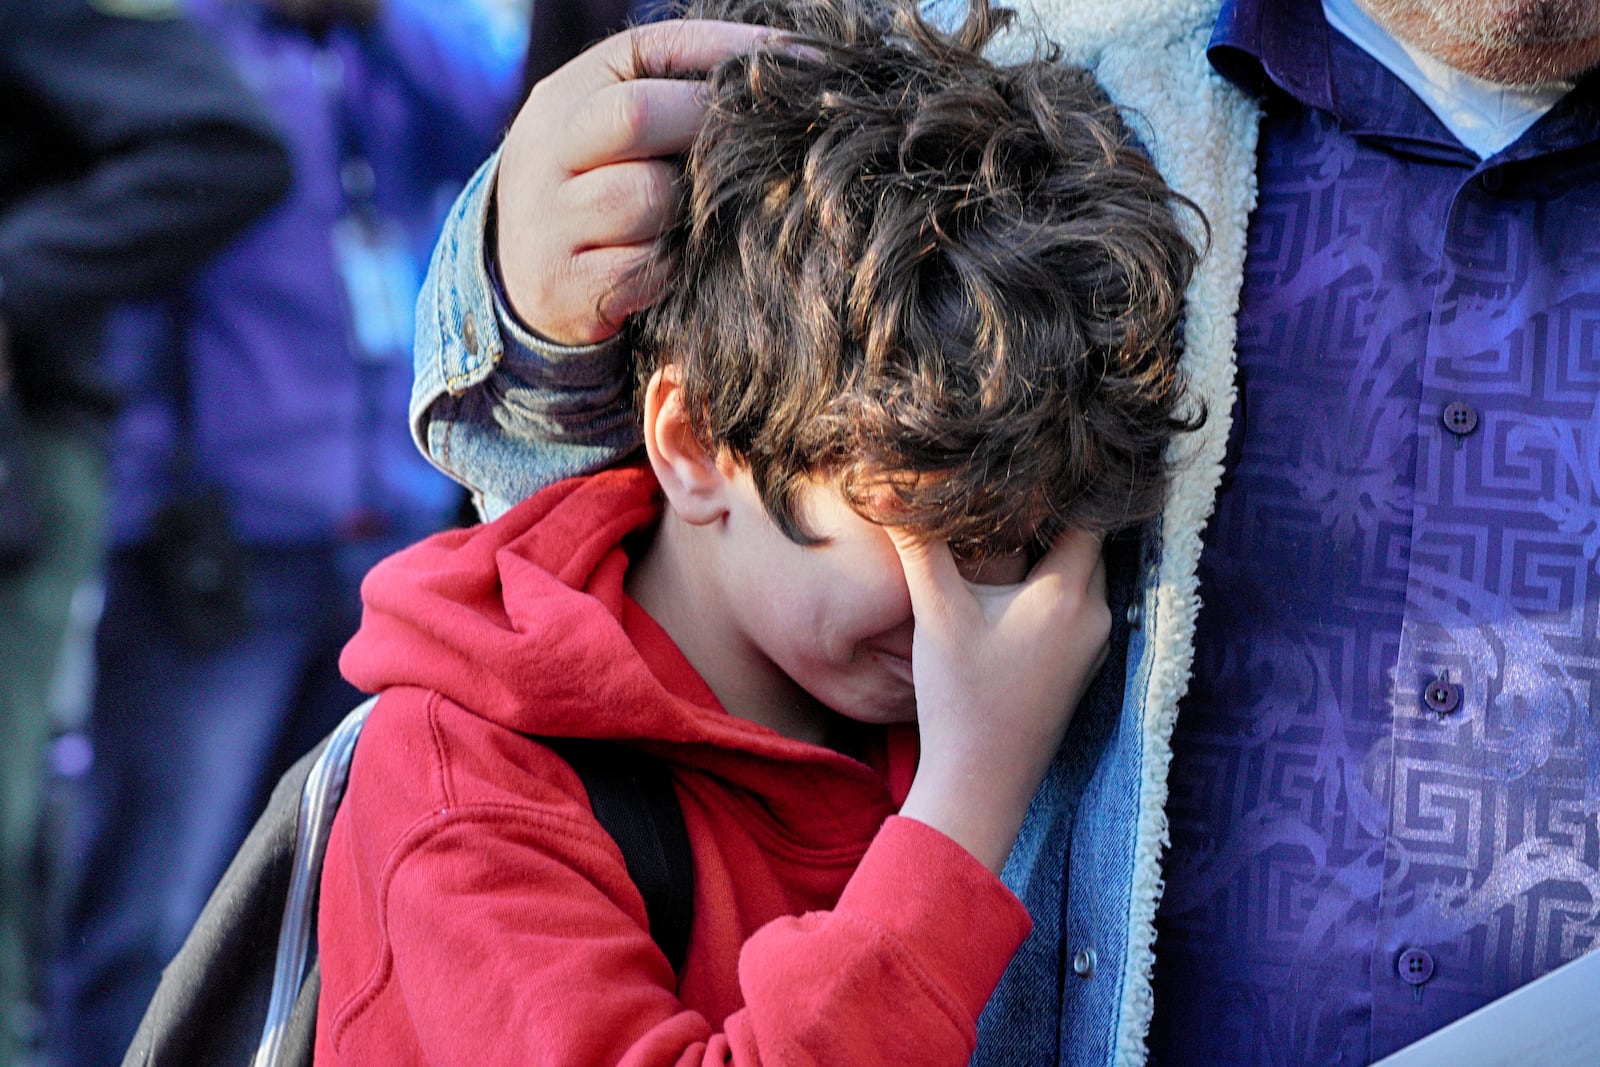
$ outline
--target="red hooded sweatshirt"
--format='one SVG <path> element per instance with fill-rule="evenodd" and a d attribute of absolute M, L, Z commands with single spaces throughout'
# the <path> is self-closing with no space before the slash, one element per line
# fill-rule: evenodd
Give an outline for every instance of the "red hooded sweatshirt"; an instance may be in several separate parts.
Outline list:
<path fill-rule="evenodd" d="M 625 537 L 649 530 L 660 510 L 650 472 L 634 467 L 555 485 L 488 526 L 438 535 L 382 563 L 364 583 L 365 617 L 341 664 L 355 685 L 383 694 L 361 736 L 324 869 L 319 925 L 323 983 L 315 1044 L 317 1065 L 442 1065 L 733 1064 L 962 1065 L 972 1053 L 977 1016 L 1030 925 L 1021 904 L 988 869 L 939 831 L 894 814 L 915 769 L 915 731 L 867 729 L 863 760 L 795 740 L 726 713 L 666 634 L 624 593 Z M 593 817 L 581 781 L 537 736 L 599 738 L 646 749 L 667 762 L 683 809 L 695 866 L 693 919 L 686 961 L 677 977 L 649 935 L 644 904 L 614 843 Z"/>

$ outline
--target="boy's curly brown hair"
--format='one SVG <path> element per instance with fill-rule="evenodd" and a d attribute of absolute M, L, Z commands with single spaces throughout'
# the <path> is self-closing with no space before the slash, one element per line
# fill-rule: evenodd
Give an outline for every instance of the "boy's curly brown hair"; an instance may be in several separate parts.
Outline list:
<path fill-rule="evenodd" d="M 835 477 L 853 507 L 871 520 L 909 528 L 975 559 L 1040 547 L 1070 525 L 1109 533 L 1156 514 L 1164 498 L 1169 440 L 1204 416 L 1186 397 L 1178 366 L 1180 301 L 1198 256 L 1175 212 L 1197 210 L 1165 184 L 1093 77 L 1048 55 L 1016 65 L 996 66 L 980 53 L 1012 15 L 972 0 L 963 25 L 944 35 L 925 22 L 912 4 L 848 0 L 706 0 L 689 4 L 688 15 L 764 23 L 789 32 L 788 42 L 723 63 L 708 79 L 709 116 L 687 156 L 685 212 L 658 240 L 648 270 L 666 272 L 666 296 L 630 324 L 642 383 L 664 362 L 680 368 L 687 416 L 709 450 L 724 448 L 749 469 L 772 518 L 795 542 L 816 543 L 795 511 L 799 490 L 817 474 Z"/>

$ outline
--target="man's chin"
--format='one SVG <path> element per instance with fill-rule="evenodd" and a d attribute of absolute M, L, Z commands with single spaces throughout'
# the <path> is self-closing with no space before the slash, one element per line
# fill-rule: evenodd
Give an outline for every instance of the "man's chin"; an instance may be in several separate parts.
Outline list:
<path fill-rule="evenodd" d="M 1573 79 L 1600 65 L 1600 4 L 1592 0 L 1520 0 L 1357 0 L 1375 20 L 1393 35 L 1467 75 L 1510 86 L 1532 86 Z"/>
<path fill-rule="evenodd" d="M 1454 54 L 1441 54 L 1438 58 L 1455 68 L 1475 77 L 1501 85 L 1531 87 L 1572 80 L 1600 66 L 1600 37 L 1592 39 L 1554 43 L 1544 42 L 1532 45 L 1494 49 L 1463 47 Z"/>

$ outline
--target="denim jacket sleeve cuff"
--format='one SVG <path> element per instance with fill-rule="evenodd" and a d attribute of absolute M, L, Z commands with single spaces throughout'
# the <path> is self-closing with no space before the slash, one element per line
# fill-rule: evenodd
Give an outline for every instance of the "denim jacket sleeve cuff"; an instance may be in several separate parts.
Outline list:
<path fill-rule="evenodd" d="M 436 466 L 471 490 L 484 518 L 494 518 L 536 491 L 559 480 L 604 468 L 636 449 L 639 440 L 628 354 L 617 339 L 579 348 L 558 345 L 541 338 L 519 322 L 497 290 L 491 274 L 486 241 L 499 154 L 494 155 L 470 180 L 447 218 L 418 302 L 415 366 L 410 418 L 414 442 Z"/>

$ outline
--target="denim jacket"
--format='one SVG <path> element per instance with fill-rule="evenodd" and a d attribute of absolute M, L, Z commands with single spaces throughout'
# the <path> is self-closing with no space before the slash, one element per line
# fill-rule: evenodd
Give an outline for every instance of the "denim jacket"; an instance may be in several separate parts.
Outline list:
<path fill-rule="evenodd" d="M 1242 276 L 1246 217 L 1254 199 L 1255 106 L 1211 71 L 1204 52 L 1218 8 L 1217 0 L 1035 0 L 1032 13 L 994 49 L 998 60 L 1031 55 L 1037 29 L 1061 46 L 1064 60 L 1089 67 L 1143 128 L 1139 132 L 1171 184 L 1198 204 L 1212 225 L 1207 253 L 1189 289 L 1184 359 L 1192 391 L 1207 407 L 1206 425 L 1178 442 L 1177 472 L 1163 515 L 1129 543 L 1107 545 L 1114 625 L 1112 658 L 1077 712 L 1066 743 L 1033 802 L 1003 876 L 1031 912 L 1035 929 L 1002 980 L 982 1020 L 975 1064 L 1142 1064 L 1152 1008 L 1151 980 L 1171 732 L 1191 664 L 1200 539 L 1220 478 L 1233 398 L 1234 318 Z M 484 241 L 496 161 L 489 160 L 452 210 L 419 303 L 412 431 L 418 445 L 441 468 L 469 486 L 483 512 L 492 517 L 552 480 L 602 467 L 638 445 L 626 353 L 611 343 L 569 350 L 529 334 L 501 305 L 486 268 Z"/>

